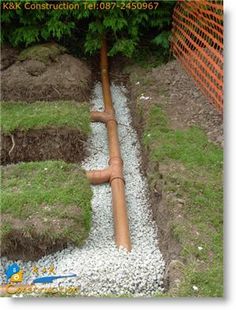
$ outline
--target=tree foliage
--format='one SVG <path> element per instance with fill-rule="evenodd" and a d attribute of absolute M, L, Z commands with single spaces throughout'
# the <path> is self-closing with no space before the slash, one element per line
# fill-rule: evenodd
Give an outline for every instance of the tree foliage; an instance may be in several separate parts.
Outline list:
<path fill-rule="evenodd" d="M 93 10 L 85 9 L 82 5 L 79 10 L 27 10 L 23 9 L 17 10 L 2 10 L 2 26 L 1 41 L 9 43 L 13 46 L 18 47 L 26 47 L 38 43 L 51 41 L 55 41 L 65 45 L 79 54 L 93 54 L 97 52 L 101 44 L 101 38 L 105 33 L 108 39 L 110 48 L 109 53 L 112 56 L 119 53 L 131 57 L 137 49 L 143 46 L 153 47 L 158 46 L 166 53 L 169 48 L 169 39 L 171 24 L 171 18 L 175 1 L 159 1 L 159 7 L 155 10 L 145 10 L 129 9 L 123 10 L 116 8 L 109 10 Z M 52 1 L 30 1 L 36 3 L 52 3 Z M 81 1 L 75 0 L 69 3 L 81 3 Z M 90 1 L 90 3 L 95 3 L 99 1 Z M 27 1 L 21 0 L 21 4 Z M 139 0 L 138 2 L 143 2 L 143 0 Z"/>

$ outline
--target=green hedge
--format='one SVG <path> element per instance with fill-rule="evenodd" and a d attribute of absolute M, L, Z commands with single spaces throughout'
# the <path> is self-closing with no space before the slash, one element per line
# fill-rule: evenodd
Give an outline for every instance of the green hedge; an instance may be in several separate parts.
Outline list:
<path fill-rule="evenodd" d="M 177 1 L 158 1 L 160 5 L 155 9 L 132 9 L 131 5 L 129 1 L 123 1 L 127 8 L 123 9 L 117 7 L 107 10 L 88 9 L 81 5 L 81 1 L 76 0 L 68 2 L 73 4 L 80 3 L 80 9 L 74 10 L 26 10 L 24 7 L 24 2 L 33 3 L 47 4 L 56 3 L 52 1 L 31 1 L 21 0 L 21 9 L 15 10 L 8 10 L 2 9 L 2 28 L 1 39 L 2 43 L 9 43 L 15 47 L 24 47 L 39 43 L 51 41 L 55 41 L 68 47 L 70 51 L 80 55 L 92 55 L 96 53 L 100 47 L 102 34 L 103 36 L 104 32 L 109 39 L 109 55 L 112 56 L 119 53 L 131 57 L 137 49 L 141 49 L 145 48 L 150 49 L 160 48 L 164 54 L 168 54 L 169 48 L 169 38 L 171 26 L 171 19 L 174 6 Z M 135 2 L 143 3 L 146 1 L 138 0 L 140 1 L 132 1 L 135 8 Z M 88 2 L 98 4 L 98 1 L 90 1 Z M 121 1 L 116 1 L 121 7 L 122 1 Z M 111 1 L 102 1 L 107 3 Z"/>

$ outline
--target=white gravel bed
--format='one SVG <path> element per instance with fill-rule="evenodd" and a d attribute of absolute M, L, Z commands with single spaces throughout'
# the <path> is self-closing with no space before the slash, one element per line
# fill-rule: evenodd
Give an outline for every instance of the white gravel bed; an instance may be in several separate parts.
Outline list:
<path fill-rule="evenodd" d="M 29 283 L 35 276 L 31 272 L 32 264 L 41 267 L 54 265 L 57 274 L 67 274 L 76 273 L 79 277 L 53 281 L 55 285 L 75 285 L 80 287 L 80 294 L 87 296 L 119 295 L 150 296 L 158 291 L 163 291 L 163 277 L 165 265 L 158 246 L 156 226 L 151 217 L 147 194 L 147 184 L 145 178 L 140 172 L 140 148 L 136 134 L 131 124 L 131 116 L 127 104 L 126 91 L 124 87 L 112 85 L 111 90 L 119 128 L 119 134 L 124 165 L 124 172 L 126 183 L 126 195 L 132 246 L 132 250 L 129 254 L 123 249 L 117 249 L 114 240 L 111 191 L 109 184 L 92 186 L 93 194 L 92 206 L 93 212 L 93 223 L 89 238 L 83 248 L 69 247 L 52 255 L 45 256 L 36 262 L 21 263 L 25 271 L 25 282 Z M 87 170 L 92 169 L 103 168 L 107 167 L 108 157 L 107 132 L 104 124 L 98 123 L 92 123 L 92 135 L 89 142 L 89 157 L 84 161 L 83 166 Z M 97 83 L 94 90 L 93 103 L 93 110 L 103 111 L 103 105 L 101 84 Z"/>

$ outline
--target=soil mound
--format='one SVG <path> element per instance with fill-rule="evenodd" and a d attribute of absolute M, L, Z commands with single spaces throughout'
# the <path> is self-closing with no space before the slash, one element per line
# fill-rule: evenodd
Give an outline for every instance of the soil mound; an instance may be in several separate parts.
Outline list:
<path fill-rule="evenodd" d="M 2 63 L 2 77 L 1 81 L 2 87 L 2 100 L 23 100 L 27 102 L 32 102 L 38 100 L 45 100 L 49 101 L 66 99 L 67 100 L 85 101 L 89 98 L 92 79 L 91 71 L 86 63 L 66 53 L 64 48 L 54 43 L 39 45 L 27 49 L 23 51 L 17 57 L 6 58 Z M 16 60 L 12 65 L 11 61 L 16 59 Z M 6 50 L 1 52 L 6 55 Z"/>

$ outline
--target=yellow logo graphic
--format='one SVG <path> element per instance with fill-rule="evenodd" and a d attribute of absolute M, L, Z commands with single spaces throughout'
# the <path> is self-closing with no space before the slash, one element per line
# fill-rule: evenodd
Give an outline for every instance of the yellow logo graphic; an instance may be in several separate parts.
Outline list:
<path fill-rule="evenodd" d="M 23 272 L 22 270 L 16 273 L 11 276 L 10 281 L 12 283 L 19 283 L 23 281 Z"/>
<path fill-rule="evenodd" d="M 9 265 L 5 272 L 7 280 L 7 282 L 14 283 L 19 283 L 23 281 L 23 271 L 17 263 L 12 263 L 14 264 Z"/>

